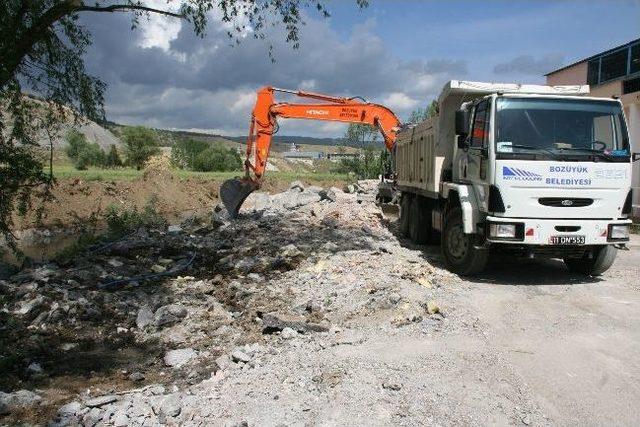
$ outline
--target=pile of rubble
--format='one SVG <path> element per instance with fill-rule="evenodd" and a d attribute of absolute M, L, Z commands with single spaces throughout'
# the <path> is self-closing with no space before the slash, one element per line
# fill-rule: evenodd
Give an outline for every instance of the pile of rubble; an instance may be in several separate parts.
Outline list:
<path fill-rule="evenodd" d="M 220 207 L 207 221 L 194 219 L 164 230 L 140 230 L 117 241 L 91 248 L 68 265 L 50 264 L 27 269 L 0 283 L 0 361 L 4 376 L 0 388 L 13 392 L 0 394 L 0 415 L 16 422 L 26 409 L 52 419 L 51 408 L 61 405 L 55 416 L 58 425 L 81 424 L 143 425 L 208 418 L 225 419 L 224 411 L 216 414 L 192 393 L 211 393 L 211 385 L 236 372 L 261 372 L 287 350 L 286 342 L 306 343 L 313 346 L 330 346 L 343 339 L 342 329 L 356 323 L 368 329 L 361 319 L 389 312 L 385 327 L 396 328 L 411 324 L 433 329 L 448 322 L 434 299 L 442 282 L 452 277 L 421 262 L 419 253 L 400 247 L 379 209 L 365 197 L 376 187 L 368 182 L 347 189 L 308 187 L 296 181 L 287 192 L 271 195 L 256 192 L 248 198 L 238 219 L 230 222 Z M 407 283 L 418 289 L 411 292 L 401 287 Z M 42 390 L 35 393 L 26 388 Z"/>

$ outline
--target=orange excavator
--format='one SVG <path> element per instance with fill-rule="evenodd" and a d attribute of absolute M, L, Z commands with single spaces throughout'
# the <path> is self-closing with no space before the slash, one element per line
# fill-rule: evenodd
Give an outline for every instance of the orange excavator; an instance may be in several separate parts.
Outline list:
<path fill-rule="evenodd" d="M 230 215 L 236 217 L 243 202 L 251 193 L 260 187 L 267 165 L 272 136 L 278 129 L 277 118 L 287 118 L 367 124 L 377 127 L 383 136 L 386 147 L 391 151 L 394 147 L 397 133 L 401 123 L 391 110 L 381 105 L 369 103 L 358 97 L 346 98 L 302 91 L 298 91 L 268 87 L 264 87 L 257 92 L 257 99 L 251 118 L 249 135 L 247 141 L 245 168 L 245 177 L 225 181 L 220 188 L 220 197 Z M 276 103 L 274 97 L 275 92 L 292 94 L 304 98 L 322 101 L 322 103 Z M 251 159 L 252 154 L 254 159 L 252 164 Z"/>

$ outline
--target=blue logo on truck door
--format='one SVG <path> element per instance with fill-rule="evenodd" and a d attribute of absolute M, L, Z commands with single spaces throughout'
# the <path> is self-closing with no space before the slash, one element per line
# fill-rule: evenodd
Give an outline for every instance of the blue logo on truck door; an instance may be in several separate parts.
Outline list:
<path fill-rule="evenodd" d="M 503 166 L 503 180 L 530 181 L 541 181 L 543 177 L 539 174 L 519 168 Z"/>

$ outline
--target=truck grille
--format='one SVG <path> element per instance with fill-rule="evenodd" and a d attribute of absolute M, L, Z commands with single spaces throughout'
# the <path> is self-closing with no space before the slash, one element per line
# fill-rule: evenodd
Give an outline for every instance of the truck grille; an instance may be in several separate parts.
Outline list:
<path fill-rule="evenodd" d="M 566 246 L 544 245 L 536 245 L 526 246 L 507 244 L 492 244 L 492 249 L 496 252 L 510 255 L 518 257 L 527 257 L 532 256 L 535 258 L 581 258 L 592 249 L 588 246 Z"/>
<path fill-rule="evenodd" d="M 593 203 L 593 199 L 589 198 L 564 198 L 548 197 L 546 198 L 539 198 L 539 203 L 542 205 L 554 207 L 582 207 L 589 206 Z"/>

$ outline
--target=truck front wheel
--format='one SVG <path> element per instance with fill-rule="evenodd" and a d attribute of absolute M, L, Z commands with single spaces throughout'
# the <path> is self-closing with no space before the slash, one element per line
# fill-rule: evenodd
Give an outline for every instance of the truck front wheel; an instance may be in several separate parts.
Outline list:
<path fill-rule="evenodd" d="M 594 276 L 600 275 L 608 270 L 612 265 L 617 254 L 617 249 L 612 245 L 605 245 L 594 250 L 591 257 L 587 254 L 581 258 L 565 258 L 564 263 L 571 272 Z"/>
<path fill-rule="evenodd" d="M 455 207 L 449 210 L 445 218 L 445 222 L 441 240 L 441 247 L 445 263 L 448 269 L 453 272 L 462 275 L 471 275 L 476 274 L 484 270 L 488 257 L 488 250 L 477 247 L 477 235 L 465 234 L 463 226 L 462 213 L 460 207 Z"/>

